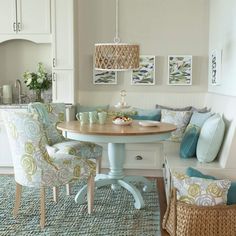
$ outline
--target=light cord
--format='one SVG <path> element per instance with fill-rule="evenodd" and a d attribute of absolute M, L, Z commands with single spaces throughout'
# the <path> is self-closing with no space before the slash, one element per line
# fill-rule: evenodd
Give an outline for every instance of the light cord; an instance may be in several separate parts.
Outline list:
<path fill-rule="evenodd" d="M 115 43 L 119 43 L 120 42 L 119 33 L 119 0 L 116 0 L 116 34 L 114 40 Z"/>

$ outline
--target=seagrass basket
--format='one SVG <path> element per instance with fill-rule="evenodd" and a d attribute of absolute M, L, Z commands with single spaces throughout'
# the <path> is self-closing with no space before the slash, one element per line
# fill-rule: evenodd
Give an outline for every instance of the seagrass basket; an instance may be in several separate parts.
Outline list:
<path fill-rule="evenodd" d="M 206 206 L 198 206 L 178 201 L 176 197 L 176 189 L 173 189 L 171 199 L 163 219 L 162 226 L 171 236 L 236 236 L 236 205 L 228 205 Z"/>

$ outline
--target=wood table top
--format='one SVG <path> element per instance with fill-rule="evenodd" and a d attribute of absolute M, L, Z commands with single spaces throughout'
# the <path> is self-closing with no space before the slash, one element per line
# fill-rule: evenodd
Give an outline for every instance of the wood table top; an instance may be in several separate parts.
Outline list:
<path fill-rule="evenodd" d="M 81 125 L 79 121 L 71 121 L 63 122 L 58 124 L 57 127 L 59 130 L 69 132 L 83 134 L 103 135 L 110 136 L 108 135 L 115 136 L 128 136 L 157 134 L 172 132 L 172 131 L 176 130 L 176 126 L 172 124 L 160 122 L 157 126 L 143 126 L 139 125 L 139 121 L 134 120 L 131 125 L 123 126 L 114 124 L 110 122 L 106 122 L 108 123 L 102 125 L 100 124 L 85 124 Z"/>

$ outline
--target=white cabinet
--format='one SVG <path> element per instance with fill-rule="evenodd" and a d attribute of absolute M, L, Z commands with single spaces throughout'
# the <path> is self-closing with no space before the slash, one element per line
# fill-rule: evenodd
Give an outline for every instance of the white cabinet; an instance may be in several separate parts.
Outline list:
<path fill-rule="evenodd" d="M 16 25 L 17 21 L 16 16 L 16 9 L 15 0 L 0 0 L 0 35 L 3 34 L 15 34 L 16 32 Z"/>
<path fill-rule="evenodd" d="M 52 47 L 53 51 L 53 69 L 74 69 L 74 13 L 73 15 L 74 7 L 74 0 L 54 0 L 52 6 L 52 23 L 53 27 L 52 32 L 53 43 Z"/>
<path fill-rule="evenodd" d="M 53 0 L 52 3 L 52 49 L 53 59 L 52 63 L 53 71 L 53 102 L 75 103 L 75 86 L 74 79 L 75 75 L 74 60 L 74 0 Z"/>
<path fill-rule="evenodd" d="M 25 39 L 41 43 L 51 42 L 51 16 L 50 12 L 51 8 L 51 0 L 0 0 L 0 42 L 7 40 L 14 39 Z"/>
<path fill-rule="evenodd" d="M 74 103 L 72 102 L 74 99 L 74 93 L 70 91 L 74 91 L 74 71 L 72 70 L 53 70 L 53 80 L 52 89 L 53 93 L 52 94 L 53 98 L 53 102 Z"/>
<path fill-rule="evenodd" d="M 127 171 L 129 175 L 130 174 L 149 176 L 157 176 L 161 175 L 162 166 L 163 160 L 163 148 L 161 143 L 136 143 L 134 144 L 126 144 L 126 154 L 124 166 L 125 171 Z M 107 169 L 109 168 L 109 164 L 107 150 L 107 144 L 99 144 L 103 146 L 102 168 L 106 168 Z"/>
<path fill-rule="evenodd" d="M 17 0 L 17 33 L 24 34 L 50 34 L 50 0 Z"/>

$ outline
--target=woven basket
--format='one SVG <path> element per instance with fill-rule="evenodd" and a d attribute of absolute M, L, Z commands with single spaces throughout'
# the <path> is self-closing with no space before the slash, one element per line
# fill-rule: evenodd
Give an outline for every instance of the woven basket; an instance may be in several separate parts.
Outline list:
<path fill-rule="evenodd" d="M 171 236 L 236 236 L 236 205 L 228 205 L 206 206 L 199 206 L 188 204 L 183 202 L 177 201 L 176 194 L 176 189 L 173 189 L 171 199 L 166 211 L 163 221 L 162 226 Z"/>

